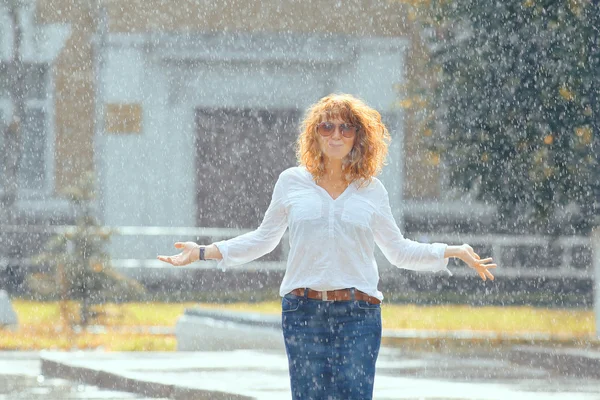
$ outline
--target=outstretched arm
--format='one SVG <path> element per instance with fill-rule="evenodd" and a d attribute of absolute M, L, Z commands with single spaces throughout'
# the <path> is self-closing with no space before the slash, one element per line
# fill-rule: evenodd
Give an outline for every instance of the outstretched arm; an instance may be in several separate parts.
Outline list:
<path fill-rule="evenodd" d="M 412 270 L 422 270 L 435 271 L 444 270 L 448 271 L 447 266 L 448 258 L 453 257 L 459 258 L 476 271 L 483 280 L 495 279 L 489 269 L 495 268 L 497 264 L 492 264 L 492 258 L 481 259 L 468 244 L 457 246 L 451 246 L 441 243 L 421 243 L 404 238 L 397 225 L 392 214 L 387 191 L 383 188 L 383 196 L 374 226 L 374 237 L 377 244 L 381 249 L 388 260 L 395 266 Z"/>
<path fill-rule="evenodd" d="M 255 230 L 229 240 L 219 241 L 207 246 L 201 246 L 193 242 L 178 242 L 174 244 L 177 249 L 181 249 L 181 253 L 174 256 L 158 256 L 159 260 L 178 266 L 186 265 L 199 259 L 200 248 L 204 248 L 204 259 L 211 259 L 220 260 L 219 266 L 231 266 L 243 264 L 254 260 L 266 254 L 274 249 L 280 241 L 287 227 L 287 216 L 284 204 L 285 193 L 284 184 L 280 175 L 274 189 L 271 201 L 260 226 Z"/>
<path fill-rule="evenodd" d="M 165 256 L 159 255 L 157 258 L 162 261 L 175 266 L 183 266 L 199 260 L 201 246 L 205 248 L 205 259 L 212 259 L 221 260 L 222 256 L 218 248 L 213 244 L 206 246 L 199 245 L 194 242 L 175 242 L 175 248 L 182 249 L 180 253 L 174 256 Z"/>
<path fill-rule="evenodd" d="M 479 255 L 475 253 L 472 247 L 467 244 L 464 244 L 460 246 L 447 246 L 444 255 L 445 258 L 452 257 L 458 258 L 465 262 L 470 267 L 476 270 L 483 281 L 488 280 L 486 279 L 494 280 L 494 275 L 488 270 L 497 267 L 497 265 L 492 263 L 492 258 L 481 259 Z"/>
<path fill-rule="evenodd" d="M 374 240 L 390 263 L 395 266 L 400 268 L 419 271 L 445 271 L 451 274 L 447 267 L 448 259 L 445 255 L 448 246 L 443 243 L 422 243 L 411 240 L 404 237 L 398 227 L 392 214 L 387 190 L 382 185 L 382 198 L 376 213 L 373 225 L 373 230 Z"/>

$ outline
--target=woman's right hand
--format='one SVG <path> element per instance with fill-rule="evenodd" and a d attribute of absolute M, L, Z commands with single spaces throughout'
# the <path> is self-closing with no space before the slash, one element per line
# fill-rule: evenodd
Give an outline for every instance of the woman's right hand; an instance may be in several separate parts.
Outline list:
<path fill-rule="evenodd" d="M 476 271 L 484 282 L 488 279 L 494 280 L 494 276 L 489 270 L 489 269 L 498 267 L 493 261 L 491 257 L 483 259 L 475 252 L 471 246 L 467 244 L 463 244 L 463 245 L 459 247 L 462 251 L 458 257 L 466 263 L 470 267 L 476 270 Z"/>
<path fill-rule="evenodd" d="M 193 242 L 176 242 L 174 246 L 178 249 L 181 249 L 181 253 L 173 256 L 163 256 L 159 255 L 157 258 L 162 261 L 172 264 L 174 266 L 182 266 L 187 265 L 198 260 L 199 258 L 199 245 Z"/>

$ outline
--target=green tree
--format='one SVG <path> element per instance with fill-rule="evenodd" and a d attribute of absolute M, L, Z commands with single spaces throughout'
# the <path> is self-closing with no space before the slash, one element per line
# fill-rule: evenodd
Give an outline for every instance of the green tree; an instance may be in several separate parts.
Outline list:
<path fill-rule="evenodd" d="M 598 95 L 600 76 L 600 62 L 598 50 L 598 31 L 600 16 L 597 4 L 584 0 L 559 1 L 543 0 L 510 0 L 493 2 L 470 0 L 449 1 L 432 1 L 418 5 L 418 15 L 429 33 L 430 67 L 434 81 L 419 86 L 418 95 L 430 90 L 427 112 L 423 112 L 424 131 L 431 132 L 428 142 L 449 168 L 451 184 L 469 190 L 477 183 L 477 200 L 496 203 L 502 220 L 500 228 L 509 231 L 524 231 L 555 234 L 589 231 L 597 214 L 599 178 Z M 569 229 L 561 224 L 559 216 L 569 206 L 578 217 Z"/>
<path fill-rule="evenodd" d="M 69 188 L 66 192 L 76 212 L 77 223 L 73 230 L 52 237 L 46 244 L 44 250 L 37 259 L 39 263 L 48 267 L 48 273 L 31 276 L 29 280 L 30 288 L 43 295 L 59 298 L 62 304 L 61 312 L 68 312 L 69 308 L 64 306 L 67 301 L 74 300 L 80 304 L 79 323 L 84 326 L 92 320 L 91 305 L 109 302 L 120 302 L 136 298 L 144 293 L 143 287 L 135 281 L 115 271 L 110 265 L 110 258 L 104 249 L 110 240 L 111 232 L 100 226 L 93 214 L 92 201 L 94 196 L 93 187 L 93 176 L 87 174 L 78 186 Z M 67 316 L 63 315 L 63 320 L 73 320 Z"/>

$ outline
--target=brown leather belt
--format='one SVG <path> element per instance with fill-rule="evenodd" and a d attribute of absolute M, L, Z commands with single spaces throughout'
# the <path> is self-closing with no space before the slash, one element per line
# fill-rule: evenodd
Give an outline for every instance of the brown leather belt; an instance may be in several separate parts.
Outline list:
<path fill-rule="evenodd" d="M 328 301 L 352 301 L 352 293 L 351 289 L 343 289 L 327 291 L 319 291 L 307 288 L 307 298 Z M 354 291 L 354 300 L 365 301 L 371 304 L 379 304 L 382 302 L 374 296 L 370 296 L 363 292 L 356 289 Z M 300 297 L 304 296 L 305 288 L 296 288 L 289 293 Z"/>

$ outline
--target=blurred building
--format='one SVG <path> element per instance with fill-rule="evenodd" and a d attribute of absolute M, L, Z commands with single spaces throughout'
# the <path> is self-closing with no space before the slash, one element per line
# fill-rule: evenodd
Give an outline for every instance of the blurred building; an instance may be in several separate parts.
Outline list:
<path fill-rule="evenodd" d="M 88 169 L 97 173 L 99 212 L 104 223 L 113 226 L 209 226 L 250 228 L 257 225 L 269 201 L 270 193 L 280 171 L 295 164 L 293 144 L 304 109 L 319 98 L 334 91 L 357 94 L 381 112 L 394 138 L 383 179 L 388 187 L 397 218 L 416 231 L 468 223 L 468 218 L 485 216 L 489 210 L 474 203 L 467 208 L 447 198 L 439 160 L 431 157 L 422 143 L 412 118 L 398 104 L 398 88 L 417 72 L 421 50 L 407 7 L 400 2 L 359 0 L 316 0 L 309 2 L 293 0 L 206 1 L 202 0 L 99 0 L 79 3 L 68 0 L 31 0 L 23 3 L 24 42 L 23 53 L 27 66 L 27 122 L 24 128 L 21 193 L 17 208 L 25 220 L 68 220 L 68 207 L 60 192 L 75 182 Z M 0 54 L 5 61 L 11 57 L 12 26 L 0 2 Z M 123 257 L 153 257 L 157 248 L 138 241 L 121 241 Z M 10 108 L 6 85 L 6 62 L 0 63 L 0 113 L 5 121 Z"/>

